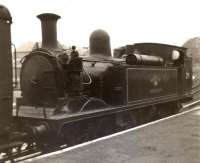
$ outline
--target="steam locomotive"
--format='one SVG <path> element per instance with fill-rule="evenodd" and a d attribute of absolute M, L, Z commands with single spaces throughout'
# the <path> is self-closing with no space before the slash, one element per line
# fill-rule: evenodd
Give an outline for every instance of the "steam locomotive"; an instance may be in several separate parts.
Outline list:
<path fill-rule="evenodd" d="M 191 97 L 192 79 L 192 58 L 186 54 L 186 48 L 170 45 L 154 43 L 141 43 L 123 46 L 114 50 L 114 56 L 111 55 L 110 39 L 108 33 L 102 30 L 97 30 L 92 33 L 89 40 L 89 56 L 85 57 L 80 57 L 74 46 L 70 54 L 66 52 L 62 46 L 57 40 L 56 27 L 56 23 L 60 16 L 50 13 L 41 14 L 37 16 L 41 20 L 42 30 L 42 41 L 41 46 L 37 46 L 23 59 L 20 77 L 20 81 L 22 96 L 17 99 L 16 111 L 13 114 L 12 103 L 12 67 L 10 25 L 13 20 L 8 10 L 4 6 L 0 6 L 0 80 L 0 116 L 0 132 L 2 143 L 4 143 L 4 149 L 8 148 L 4 142 L 10 142 L 10 140 L 19 140 L 30 144 L 34 142 L 42 148 L 50 148 L 64 144 L 69 146 L 124 129 L 128 128 L 153 119 L 173 114 L 178 112 L 181 106 L 181 102 Z"/>

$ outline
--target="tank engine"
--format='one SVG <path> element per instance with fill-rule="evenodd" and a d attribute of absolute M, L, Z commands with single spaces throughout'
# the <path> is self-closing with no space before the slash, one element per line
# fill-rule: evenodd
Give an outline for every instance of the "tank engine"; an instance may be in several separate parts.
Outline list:
<path fill-rule="evenodd" d="M 60 17 L 54 14 L 49 13 L 37 16 L 41 20 L 42 28 L 42 43 L 41 48 L 36 48 L 24 58 L 21 71 L 20 78 L 22 93 L 22 98 L 17 99 L 17 113 L 15 118 L 21 125 L 26 124 L 30 135 L 34 135 L 39 141 L 43 140 L 47 141 L 51 139 L 50 135 L 59 137 L 58 140 L 66 140 L 69 144 L 73 142 L 81 142 L 83 135 L 90 135 L 92 132 L 93 138 L 103 132 L 107 134 L 112 130 L 132 126 L 157 116 L 164 116 L 175 113 L 179 110 L 181 101 L 190 96 L 192 81 L 191 58 L 186 55 L 186 48 L 162 44 L 148 43 L 143 43 L 125 46 L 118 50 L 114 58 L 111 55 L 110 39 L 108 34 L 102 30 L 97 30 L 92 33 L 90 37 L 90 53 L 88 57 L 81 58 L 73 46 L 72 54 L 67 54 L 59 44 L 57 40 L 56 31 L 56 22 Z"/>
<path fill-rule="evenodd" d="M 10 32 L 10 25 L 12 21 L 9 11 L 4 7 L 0 5 L 0 34 L 5 37 L 0 37 L 0 68 L 1 72 L 0 91 L 0 111 L 3 116 L 0 120 L 1 129 L 0 134 L 6 136 L 14 135 L 10 130 L 12 124 L 19 139 L 26 142 L 31 146 L 35 143 L 43 149 L 50 149 L 65 144 L 69 146 L 137 125 L 154 119 L 155 118 L 169 115 L 177 112 L 180 108 L 180 102 L 191 96 L 192 78 L 192 61 L 191 57 L 186 55 L 186 49 L 181 47 L 163 44 L 149 43 L 142 43 L 124 46 L 114 51 L 114 58 L 111 54 L 110 38 L 107 32 L 100 30 L 96 30 L 90 35 L 89 56 L 85 57 L 80 57 L 78 52 L 74 46 L 69 55 L 57 40 L 56 23 L 60 16 L 50 13 L 38 15 L 38 17 L 41 21 L 42 31 L 42 41 L 41 46 L 37 46 L 22 60 L 22 67 L 20 75 L 20 81 L 22 96 L 17 99 L 16 112 L 13 116 L 13 123 L 11 123 L 12 111 L 12 68 Z M 11 146 L 7 145 L 6 149 Z"/>
<path fill-rule="evenodd" d="M 190 57 L 186 55 L 186 48 L 169 45 L 150 43 L 143 43 L 124 46 L 119 49 L 114 58 L 111 56 L 110 37 L 104 30 L 97 30 L 92 33 L 89 40 L 89 46 L 90 52 L 88 57 L 81 58 L 73 46 L 71 54 L 68 54 L 59 46 L 56 35 L 56 21 L 61 17 L 51 14 L 42 14 L 38 16 L 42 24 L 42 43 L 41 48 L 36 48 L 31 52 L 23 60 L 20 78 L 22 93 L 22 98 L 17 99 L 17 113 L 15 118 L 21 125 L 26 124 L 30 135 L 34 135 L 39 141 L 44 140 L 50 142 L 51 136 L 57 135 L 59 140 L 66 140 L 68 144 L 75 142 L 81 142 L 88 137 L 94 137 L 102 133 L 107 134 L 114 129 L 130 127 L 158 116 L 166 116 L 178 112 L 181 101 L 191 96 L 190 92 L 192 83 L 192 61 Z"/>

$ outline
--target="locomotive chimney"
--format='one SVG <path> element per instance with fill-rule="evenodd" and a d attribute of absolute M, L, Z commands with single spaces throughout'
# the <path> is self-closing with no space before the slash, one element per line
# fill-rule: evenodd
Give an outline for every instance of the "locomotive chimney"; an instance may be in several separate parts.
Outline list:
<path fill-rule="evenodd" d="M 1 114 L 0 123 L 0 135 L 9 133 L 9 127 L 11 123 L 12 113 L 12 100 L 13 96 L 12 91 L 12 62 L 11 43 L 11 31 L 10 26 L 12 22 L 12 18 L 8 9 L 2 5 L 0 5 L 0 116 Z"/>
<path fill-rule="evenodd" d="M 61 16 L 51 13 L 43 13 L 45 14 L 41 14 L 37 16 L 41 21 L 42 33 L 42 46 L 43 48 L 52 49 L 56 49 L 58 48 L 57 33 L 57 21 L 60 17 Z"/>

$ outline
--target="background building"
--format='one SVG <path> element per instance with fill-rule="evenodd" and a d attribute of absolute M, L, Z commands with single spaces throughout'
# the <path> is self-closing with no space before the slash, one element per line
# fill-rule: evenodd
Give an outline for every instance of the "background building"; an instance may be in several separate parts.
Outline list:
<path fill-rule="evenodd" d="M 184 47 L 188 48 L 187 53 L 189 54 L 187 55 L 192 55 L 193 61 L 193 82 L 194 86 L 196 84 L 200 84 L 200 37 L 194 37 L 196 38 L 192 38 L 185 42 L 183 46 Z"/>

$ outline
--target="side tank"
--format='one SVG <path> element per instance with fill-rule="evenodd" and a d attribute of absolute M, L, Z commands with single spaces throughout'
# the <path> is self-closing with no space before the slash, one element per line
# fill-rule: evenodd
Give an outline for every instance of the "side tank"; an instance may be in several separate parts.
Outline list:
<path fill-rule="evenodd" d="M 12 18 L 8 9 L 2 5 L 0 5 L 0 135 L 7 135 L 5 134 L 9 132 L 9 126 L 11 122 L 12 112 L 12 103 L 13 99 L 12 86 L 12 63 L 11 44 L 11 33 L 10 26 L 12 22 Z"/>

